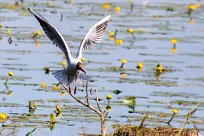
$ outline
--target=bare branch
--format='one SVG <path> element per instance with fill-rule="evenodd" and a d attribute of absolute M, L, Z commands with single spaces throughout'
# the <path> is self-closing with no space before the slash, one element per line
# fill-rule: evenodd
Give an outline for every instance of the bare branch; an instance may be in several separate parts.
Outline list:
<path fill-rule="evenodd" d="M 99 91 L 95 90 L 96 94 L 96 98 L 97 106 L 100 112 L 102 112 L 101 108 L 99 104 L 99 101 L 98 92 Z"/>
<path fill-rule="evenodd" d="M 201 104 L 199 103 L 196 105 L 187 113 L 185 122 L 184 122 L 179 131 L 178 135 L 180 135 L 183 129 L 189 121 L 189 118 L 194 114 L 197 109 L 197 107 Z"/>
<path fill-rule="evenodd" d="M 87 105 L 90 105 L 89 101 L 88 90 L 88 81 L 86 81 L 86 95 Z"/>
<path fill-rule="evenodd" d="M 99 111 L 95 108 L 83 102 L 72 94 L 73 93 L 69 93 L 72 98 L 73 98 L 80 103 L 85 106 L 92 110 L 101 116 L 101 112 Z M 64 84 L 60 82 L 60 83 L 64 88 L 66 90 L 69 92 L 69 90 Z"/>

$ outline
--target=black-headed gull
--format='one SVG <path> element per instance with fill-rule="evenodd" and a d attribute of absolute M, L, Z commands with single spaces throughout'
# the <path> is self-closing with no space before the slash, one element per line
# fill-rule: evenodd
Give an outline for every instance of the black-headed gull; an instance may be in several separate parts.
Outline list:
<path fill-rule="evenodd" d="M 61 70 L 57 70 L 51 71 L 55 78 L 60 82 L 66 85 L 69 85 L 74 82 L 78 85 L 82 83 L 83 80 L 88 80 L 90 76 L 87 76 L 85 71 L 84 69 L 84 65 L 81 60 L 82 56 L 82 53 L 83 49 L 87 49 L 90 48 L 91 44 L 94 43 L 99 43 L 104 35 L 105 33 L 106 28 L 111 18 L 111 14 L 105 17 L 94 25 L 88 32 L 85 37 L 82 41 L 80 46 L 79 47 L 78 52 L 76 58 L 73 58 L 71 54 L 70 50 L 63 37 L 62 36 L 55 27 L 39 14 L 35 12 L 31 9 L 27 9 L 34 15 L 39 22 L 43 29 L 45 33 L 48 37 L 53 43 L 54 44 L 61 49 L 61 51 L 65 54 L 67 61 L 68 65 L 66 69 Z M 75 88 L 75 94 L 76 92 L 76 86 Z"/>

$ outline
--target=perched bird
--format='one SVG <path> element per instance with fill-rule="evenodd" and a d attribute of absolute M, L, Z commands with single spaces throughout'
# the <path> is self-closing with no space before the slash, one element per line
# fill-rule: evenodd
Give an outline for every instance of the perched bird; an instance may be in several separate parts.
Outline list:
<path fill-rule="evenodd" d="M 63 53 L 65 54 L 67 61 L 68 67 L 62 70 L 55 70 L 51 71 L 55 78 L 60 82 L 64 84 L 69 86 L 69 93 L 71 93 L 70 84 L 74 82 L 75 82 L 75 86 L 74 93 L 75 95 L 77 88 L 77 86 L 82 84 L 83 82 L 84 81 L 89 79 L 90 77 L 86 75 L 86 72 L 84 68 L 84 65 L 81 60 L 82 56 L 82 53 L 83 49 L 87 49 L 90 48 L 92 43 L 99 43 L 104 35 L 105 33 L 106 28 L 111 18 L 111 15 L 109 15 L 104 18 L 98 22 L 92 27 L 91 27 L 79 46 L 78 52 L 76 58 L 73 58 L 71 54 L 70 50 L 63 37 L 62 36 L 55 27 L 39 14 L 33 11 L 32 9 L 28 8 L 28 9 L 35 17 L 39 22 L 45 33 L 48 37 L 53 43 L 55 45 L 60 48 Z"/>

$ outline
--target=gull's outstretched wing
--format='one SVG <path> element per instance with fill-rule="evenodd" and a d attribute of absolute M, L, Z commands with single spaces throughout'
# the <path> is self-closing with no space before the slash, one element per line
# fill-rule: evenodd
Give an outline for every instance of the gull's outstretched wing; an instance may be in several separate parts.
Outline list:
<path fill-rule="evenodd" d="M 94 43 L 99 43 L 104 35 L 105 33 L 105 31 L 109 21 L 110 21 L 111 17 L 111 15 L 109 15 L 107 16 L 94 25 L 90 30 L 89 28 L 89 32 L 86 35 L 82 42 L 81 43 L 81 44 L 78 51 L 77 58 L 80 59 L 81 59 L 82 55 L 82 51 L 83 49 L 87 49 L 90 48 L 91 44 Z"/>
<path fill-rule="evenodd" d="M 45 33 L 48 37 L 53 43 L 54 44 L 62 50 L 62 51 L 66 56 L 68 63 L 69 64 L 70 64 L 71 54 L 69 48 L 61 34 L 59 33 L 57 29 L 44 18 L 39 14 L 33 11 L 32 9 L 28 8 L 28 9 L 36 18 L 39 22 L 43 29 Z"/>

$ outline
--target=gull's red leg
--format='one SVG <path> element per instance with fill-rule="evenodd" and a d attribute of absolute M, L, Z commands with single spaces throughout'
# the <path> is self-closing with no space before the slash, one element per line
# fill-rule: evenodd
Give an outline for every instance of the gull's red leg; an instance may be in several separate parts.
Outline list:
<path fill-rule="evenodd" d="M 75 96 L 77 89 L 77 88 L 75 85 L 74 94 Z"/>
<path fill-rule="evenodd" d="M 71 88 L 69 84 L 69 92 L 71 95 Z"/>

